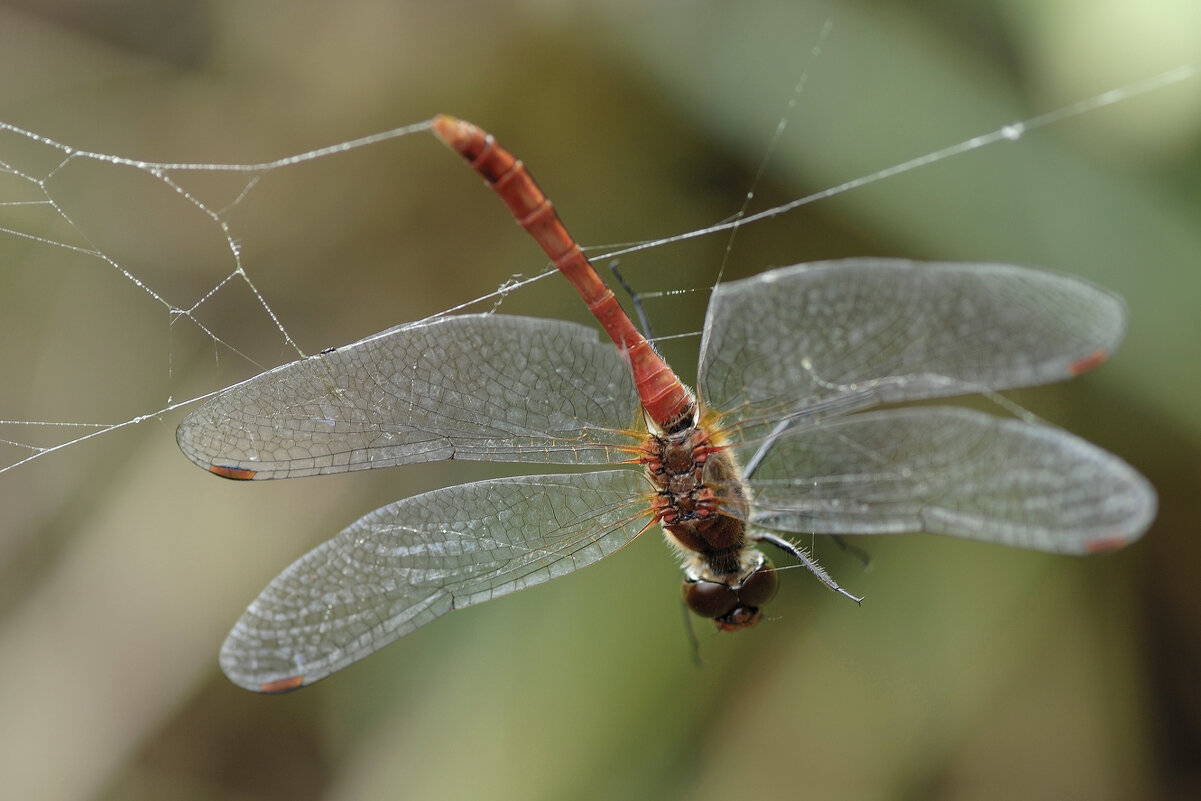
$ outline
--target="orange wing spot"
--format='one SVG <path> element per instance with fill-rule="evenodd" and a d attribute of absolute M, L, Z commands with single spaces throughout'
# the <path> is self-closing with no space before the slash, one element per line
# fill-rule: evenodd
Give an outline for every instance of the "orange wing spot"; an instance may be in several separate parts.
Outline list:
<path fill-rule="evenodd" d="M 260 687 L 260 691 L 267 693 L 281 693 L 293 690 L 301 686 L 304 681 L 303 675 L 299 675 L 264 683 Z"/>
<path fill-rule="evenodd" d="M 1085 545 L 1085 549 L 1088 554 L 1094 554 L 1110 552 L 1122 548 L 1131 542 L 1128 538 L 1120 536 L 1113 536 L 1088 541 Z"/>
<path fill-rule="evenodd" d="M 234 480 L 248 480 L 252 479 L 257 475 L 257 471 L 244 468 L 218 465 L 214 464 L 209 467 L 210 472 L 221 477 Z"/>
<path fill-rule="evenodd" d="M 1070 364 L 1068 368 L 1070 375 L 1074 377 L 1098 367 L 1108 359 L 1108 352 L 1103 349 L 1097 349 L 1086 356 Z"/>

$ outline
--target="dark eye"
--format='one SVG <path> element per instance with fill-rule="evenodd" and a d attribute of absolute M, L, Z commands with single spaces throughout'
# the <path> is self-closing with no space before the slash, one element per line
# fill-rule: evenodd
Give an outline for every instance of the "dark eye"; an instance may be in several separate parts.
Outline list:
<path fill-rule="evenodd" d="M 690 610 L 699 615 L 713 619 L 719 630 L 732 631 L 753 626 L 761 619 L 760 607 L 773 599 L 778 589 L 778 577 L 771 562 L 760 554 L 758 564 L 742 581 L 732 586 L 724 583 L 700 579 L 686 580 L 683 585 L 683 596 Z"/>
<path fill-rule="evenodd" d="M 739 601 L 738 594 L 727 585 L 709 581 L 699 580 L 697 581 L 684 581 L 682 590 L 685 601 L 690 610 L 703 617 L 714 619 L 727 615 L 738 606 Z"/>
<path fill-rule="evenodd" d="M 779 584 L 778 575 L 771 562 L 765 559 L 763 564 L 744 580 L 736 590 L 739 601 L 744 605 L 750 607 L 760 607 L 771 601 L 776 594 Z"/>

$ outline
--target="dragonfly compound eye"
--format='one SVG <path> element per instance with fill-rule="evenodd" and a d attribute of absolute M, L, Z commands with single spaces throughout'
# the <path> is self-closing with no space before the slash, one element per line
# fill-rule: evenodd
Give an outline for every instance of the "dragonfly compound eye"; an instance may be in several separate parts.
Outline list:
<path fill-rule="evenodd" d="M 686 580 L 683 584 L 683 597 L 689 609 L 700 616 L 713 619 L 724 617 L 734 611 L 739 603 L 738 594 L 730 586 L 717 582 L 701 580 Z"/>
<path fill-rule="evenodd" d="M 690 610 L 697 614 L 714 620 L 719 630 L 730 631 L 753 626 L 761 619 L 760 607 L 773 599 L 778 588 L 778 577 L 770 561 L 763 557 L 761 563 L 742 581 L 732 586 L 724 583 L 700 579 L 686 580 L 683 585 L 684 599 Z"/>
<path fill-rule="evenodd" d="M 761 557 L 761 562 L 745 579 L 732 586 L 715 582 L 699 581 L 685 584 L 685 597 L 691 609 L 699 614 L 713 618 L 718 630 L 733 631 L 754 626 L 761 618 L 760 608 L 774 598 L 778 588 L 778 576 L 770 561 Z"/>
<path fill-rule="evenodd" d="M 771 601 L 776 594 L 779 584 L 778 574 L 769 560 L 764 559 L 763 563 L 740 584 L 735 588 L 739 600 L 743 605 L 751 607 L 760 607 Z"/>

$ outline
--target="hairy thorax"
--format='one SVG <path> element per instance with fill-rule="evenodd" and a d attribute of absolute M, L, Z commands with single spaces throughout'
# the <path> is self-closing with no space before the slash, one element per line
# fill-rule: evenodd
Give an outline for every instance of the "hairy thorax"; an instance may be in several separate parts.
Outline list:
<path fill-rule="evenodd" d="M 749 503 L 741 471 L 730 450 L 714 442 L 703 426 L 692 426 L 679 431 L 661 436 L 648 435 L 642 446 L 642 462 L 658 493 L 653 505 L 657 518 L 675 545 L 696 556 L 684 562 L 699 560 L 706 573 L 715 578 L 744 573 L 746 522 Z"/>

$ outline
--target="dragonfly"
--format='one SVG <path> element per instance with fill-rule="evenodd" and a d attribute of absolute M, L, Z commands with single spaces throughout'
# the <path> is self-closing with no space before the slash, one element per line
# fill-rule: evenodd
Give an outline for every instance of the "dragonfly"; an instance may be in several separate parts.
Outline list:
<path fill-rule="evenodd" d="M 929 532 L 1061 554 L 1093 554 L 1123 547 L 1140 537 L 1155 516 L 1156 496 L 1148 482 L 1123 460 L 1065 431 L 1023 416 L 1004 417 L 955 405 L 900 404 L 1061 381 L 1101 365 L 1124 337 L 1126 312 L 1119 296 L 1076 277 L 1006 264 L 931 263 L 867 258 L 797 264 L 714 287 L 702 329 L 696 391 L 684 384 L 625 313 L 523 164 L 474 124 L 439 114 L 428 128 L 479 173 L 582 297 L 611 342 L 592 328 L 567 321 L 490 313 L 446 316 L 405 324 L 263 373 L 214 396 L 181 421 L 176 439 L 185 456 L 217 476 L 241 481 L 299 477 L 453 459 L 593 467 L 597 469 L 499 478 L 438 489 L 397 501 L 366 515 L 289 566 L 251 603 L 221 648 L 219 664 L 234 684 L 261 692 L 283 692 L 316 682 L 445 614 L 572 573 L 619 550 L 656 525 L 681 559 L 687 608 L 728 632 L 753 627 L 778 588 L 778 572 L 762 548 L 769 545 L 803 564 L 827 587 L 858 602 L 791 535 L 871 535 Z"/>

